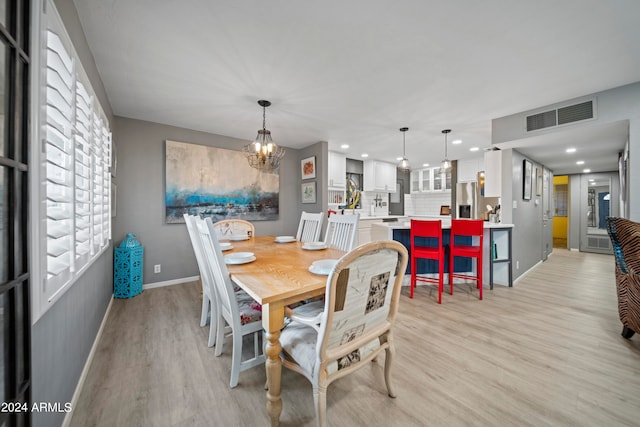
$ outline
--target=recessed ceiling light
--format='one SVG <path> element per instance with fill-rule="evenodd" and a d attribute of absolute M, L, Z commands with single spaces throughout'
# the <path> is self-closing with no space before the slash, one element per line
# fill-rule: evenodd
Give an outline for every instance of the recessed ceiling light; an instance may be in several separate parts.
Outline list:
<path fill-rule="evenodd" d="M 597 184 L 595 182 L 591 182 L 591 185 L 594 186 Z"/>
<path fill-rule="evenodd" d="M 567 148 L 566 151 L 568 153 L 572 153 L 576 152 L 576 148 L 572 148 L 574 147 L 570 148 Z"/>
<path fill-rule="evenodd" d="M 348 149 L 349 147 L 349 145 L 347 144 L 342 144 L 341 147 L 343 149 Z"/>
<path fill-rule="evenodd" d="M 583 173 L 590 173 L 591 171 L 591 169 L 583 169 Z"/>
<path fill-rule="evenodd" d="M 577 166 L 578 165 L 581 165 L 585 163 L 583 160 L 578 160 L 580 161 L 576 161 Z"/>
<path fill-rule="evenodd" d="M 365 158 L 368 157 L 368 154 L 364 153 L 360 155 L 362 156 L 361 157 Z"/>
<path fill-rule="evenodd" d="M 594 182 L 596 180 L 592 179 L 587 180 L 590 182 Z"/>
<path fill-rule="evenodd" d="M 399 161 L 403 160 L 403 157 L 397 157 L 396 160 Z"/>
<path fill-rule="evenodd" d="M 421 166 L 426 167 L 430 166 L 429 165 L 429 163 L 425 163 Z"/>
<path fill-rule="evenodd" d="M 474 152 L 479 151 L 479 147 L 471 147 L 469 150 L 469 151 Z"/>
<path fill-rule="evenodd" d="M 462 142 L 462 140 L 458 139 L 454 140 L 453 139 L 452 144 L 454 144 L 455 145 L 463 143 Z"/>

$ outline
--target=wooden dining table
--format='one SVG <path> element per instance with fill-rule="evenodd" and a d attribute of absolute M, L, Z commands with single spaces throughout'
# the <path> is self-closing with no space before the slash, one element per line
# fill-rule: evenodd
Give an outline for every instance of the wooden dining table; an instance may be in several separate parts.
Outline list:
<path fill-rule="evenodd" d="M 326 285 L 327 276 L 310 273 L 309 266 L 315 261 L 325 259 L 340 259 L 345 252 L 335 249 L 305 250 L 301 242 L 277 243 L 274 236 L 256 236 L 244 241 L 232 241 L 232 251 L 225 251 L 224 254 L 235 252 L 253 252 L 256 259 L 252 262 L 238 265 L 227 265 L 231 279 L 254 299 L 262 305 L 262 321 L 266 336 L 265 352 L 266 356 L 267 394 L 267 411 L 270 418 L 271 426 L 278 426 L 282 410 L 281 389 L 281 375 L 282 365 L 280 357 L 281 347 L 279 339 L 281 330 L 284 326 L 284 310 L 287 305 L 324 294 Z"/>

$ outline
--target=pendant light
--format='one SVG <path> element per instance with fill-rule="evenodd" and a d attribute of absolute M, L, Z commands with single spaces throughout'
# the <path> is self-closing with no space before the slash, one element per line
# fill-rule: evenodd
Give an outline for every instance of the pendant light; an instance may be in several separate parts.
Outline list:
<path fill-rule="evenodd" d="M 266 129 L 266 107 L 270 106 L 271 102 L 267 100 L 259 100 L 258 103 L 263 109 L 263 128 L 259 130 L 255 141 L 245 146 L 242 151 L 247 155 L 247 159 L 251 167 L 258 169 L 265 172 L 269 172 L 273 173 L 278 171 L 281 160 L 285 153 L 283 148 L 277 146 L 272 140 L 270 131 Z"/>
<path fill-rule="evenodd" d="M 445 170 L 450 168 L 451 167 L 451 163 L 448 159 L 447 154 L 447 134 L 451 132 L 451 129 L 450 129 L 441 130 L 445 137 L 445 156 L 441 163 L 441 169 Z"/>
<path fill-rule="evenodd" d="M 403 134 L 403 156 L 399 163 L 398 164 L 397 168 L 402 171 L 410 171 L 411 169 L 409 162 L 409 161 L 406 156 L 405 147 L 406 149 L 405 140 L 405 133 L 410 129 L 407 127 L 403 127 L 399 129 Z"/>

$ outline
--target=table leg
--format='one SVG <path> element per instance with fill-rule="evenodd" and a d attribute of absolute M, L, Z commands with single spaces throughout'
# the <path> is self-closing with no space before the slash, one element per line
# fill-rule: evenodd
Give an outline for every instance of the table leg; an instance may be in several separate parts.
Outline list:
<path fill-rule="evenodd" d="M 263 305 L 263 326 L 266 331 L 266 336 L 267 340 L 265 349 L 266 359 L 265 363 L 267 380 L 267 410 L 270 420 L 270 425 L 273 427 L 279 426 L 280 415 L 282 411 L 281 390 L 281 378 L 282 364 L 280 359 L 281 345 L 279 339 L 280 335 L 280 331 L 284 325 L 284 305 L 276 303 Z"/>

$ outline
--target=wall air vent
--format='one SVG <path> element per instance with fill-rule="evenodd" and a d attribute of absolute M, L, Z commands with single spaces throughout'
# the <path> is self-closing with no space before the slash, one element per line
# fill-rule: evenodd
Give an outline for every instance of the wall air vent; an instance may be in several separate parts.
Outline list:
<path fill-rule="evenodd" d="M 556 116 L 556 110 L 551 110 L 526 117 L 527 123 L 527 132 L 555 126 L 557 125 Z"/>
<path fill-rule="evenodd" d="M 594 101 L 590 100 L 585 102 L 539 113 L 528 116 L 526 116 L 526 131 L 529 132 L 558 126 L 590 119 L 594 119 Z"/>
<path fill-rule="evenodd" d="M 558 125 L 570 123 L 594 118 L 593 109 L 593 101 L 586 102 L 569 106 L 560 108 L 558 108 Z"/>

